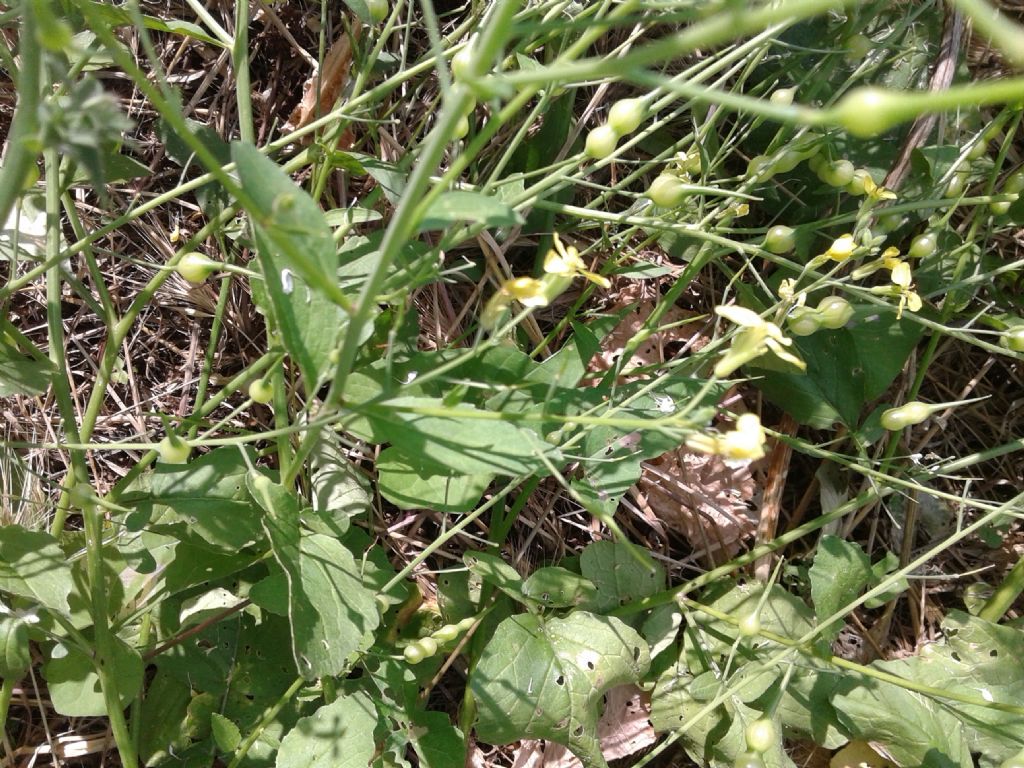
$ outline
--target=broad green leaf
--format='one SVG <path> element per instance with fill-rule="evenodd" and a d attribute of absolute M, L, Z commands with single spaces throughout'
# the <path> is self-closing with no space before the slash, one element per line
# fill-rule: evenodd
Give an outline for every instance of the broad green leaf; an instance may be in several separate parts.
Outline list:
<path fill-rule="evenodd" d="M 287 575 L 289 588 L 289 610 L 294 658 L 300 673 L 309 679 L 342 673 L 349 665 L 349 656 L 355 651 L 368 647 L 372 640 L 372 631 L 378 626 L 379 616 L 373 593 L 365 587 L 358 567 L 350 551 L 334 538 L 322 534 L 302 532 L 299 527 L 299 503 L 296 497 L 264 476 L 253 474 L 248 477 L 251 492 L 266 512 L 263 524 L 271 543 L 274 556 Z"/>
<path fill-rule="evenodd" d="M 487 228 L 508 227 L 523 223 L 522 217 L 506 203 L 495 197 L 472 191 L 450 191 L 441 194 L 426 210 L 419 224 L 418 231 L 422 232 L 430 230 L 446 230 L 462 223 L 471 223 L 480 224 Z"/>
<path fill-rule="evenodd" d="M 57 645 L 48 660 L 43 666 L 43 675 L 47 681 L 50 699 L 57 713 L 71 717 L 102 716 L 108 713 L 93 658 L 70 646 Z M 115 636 L 114 641 L 113 673 L 116 678 L 122 705 L 126 706 L 136 698 L 142 686 L 144 667 L 140 654 Z"/>
<path fill-rule="evenodd" d="M 289 593 L 288 580 L 284 570 L 272 570 L 271 574 L 259 581 L 250 588 L 248 597 L 254 604 L 267 611 L 282 616 L 288 616 L 288 604 Z"/>
<path fill-rule="evenodd" d="M 820 331 L 812 335 L 794 339 L 796 350 L 807 364 L 806 374 L 801 375 L 748 366 L 747 373 L 762 376 L 755 383 L 769 398 L 803 424 L 819 428 L 829 428 L 837 421 L 856 428 L 864 404 L 882 395 L 902 369 L 907 358 L 921 336 L 922 326 L 908 319 L 896 320 L 895 311 L 871 307 L 858 309 L 849 327 L 830 331 Z"/>
<path fill-rule="evenodd" d="M 141 720 L 139 750 L 141 761 L 146 765 L 155 765 L 167 759 L 172 751 L 177 753 L 188 744 L 186 721 L 191 695 L 191 687 L 159 669 L 147 685 L 139 716 Z"/>
<path fill-rule="evenodd" d="M 29 670 L 32 661 L 29 645 L 28 625 L 20 617 L 12 615 L 1 615 L 0 620 L 0 678 L 18 680 Z"/>
<path fill-rule="evenodd" d="M 466 552 L 462 558 L 470 572 L 511 597 L 520 600 L 523 596 L 522 586 L 523 580 L 518 571 L 498 556 L 487 552 Z"/>
<path fill-rule="evenodd" d="M 200 623 L 205 619 L 237 605 L 244 600 L 222 587 L 217 587 L 199 595 L 184 600 L 179 615 L 179 624 L 182 629 Z"/>
<path fill-rule="evenodd" d="M 971 765 L 967 750 L 981 755 L 982 766 L 995 766 L 1024 749 L 1024 719 L 1019 715 L 977 705 L 933 699 L 889 683 L 852 677 L 839 683 L 835 704 L 845 725 L 856 735 L 884 743 L 903 764 L 944 765 L 938 758 L 928 758 L 929 750 L 939 748 L 951 761 L 948 765 Z M 1024 698 L 1024 636 L 1019 629 L 989 622 L 955 610 L 943 622 L 945 641 L 925 646 L 918 656 L 871 665 L 892 674 L 946 692 L 964 694 L 980 700 L 1020 706 Z"/>
<path fill-rule="evenodd" d="M 32 358 L 22 354 L 9 345 L 0 343 L 0 397 L 9 397 L 15 395 L 42 395 L 47 391 L 54 371 L 53 365 L 47 360 Z"/>
<path fill-rule="evenodd" d="M 649 645 L 652 659 L 656 658 L 661 652 L 671 647 L 675 641 L 682 622 L 682 614 L 678 606 L 669 604 L 657 607 L 650 612 L 641 627 L 641 633 Z"/>
<path fill-rule="evenodd" d="M 382 451 L 377 461 L 378 485 L 381 495 L 401 509 L 430 509 L 446 512 L 465 512 L 473 509 L 493 479 L 492 474 L 468 475 L 453 473 L 436 474 L 436 467 L 418 468 L 413 459 L 408 458 L 398 449 L 391 447 Z"/>
<path fill-rule="evenodd" d="M 600 603 L 596 585 L 590 580 L 565 568 L 554 566 L 537 568 L 523 583 L 521 588 L 523 595 L 546 607 L 577 607 L 592 608 Z"/>
<path fill-rule="evenodd" d="M 250 145 L 236 142 L 232 146 L 232 157 L 236 163 L 241 182 L 257 209 L 250 210 L 264 286 L 286 348 L 299 365 L 308 392 L 314 392 L 330 365 L 330 353 L 336 346 L 347 320 L 347 313 L 341 308 L 349 302 L 337 284 L 338 253 L 331 231 L 321 210 L 305 191 L 299 188 L 276 164 Z"/>
<path fill-rule="evenodd" d="M 410 739 L 423 768 L 465 768 L 467 743 L 461 731 L 453 725 L 448 716 L 444 712 L 430 711 L 417 711 L 413 713 L 412 721 L 414 737 Z"/>
<path fill-rule="evenodd" d="M 234 446 L 225 446 L 181 465 L 158 463 L 152 475 L 150 493 L 137 503 L 140 509 L 163 505 L 169 508 L 175 516 L 161 516 L 160 524 L 169 524 L 181 520 L 187 523 L 189 531 L 196 534 L 213 546 L 236 552 L 261 538 L 260 514 L 246 490 L 245 481 L 252 455 L 245 456 Z"/>
<path fill-rule="evenodd" d="M 564 618 L 546 620 L 531 614 L 522 614 L 503 620 L 487 645 L 469 681 L 478 708 L 477 737 L 486 743 L 505 744 L 525 738 L 547 739 L 567 746 L 588 767 L 606 767 L 595 732 L 604 693 L 614 686 L 637 681 L 649 668 L 648 646 L 635 631 L 617 619 L 578 611 Z"/>
<path fill-rule="evenodd" d="M 598 541 L 587 546 L 581 554 L 580 565 L 583 575 L 596 585 L 597 592 L 593 610 L 606 611 L 651 595 L 665 589 L 665 569 L 641 549 L 612 541 Z M 638 556 L 643 558 L 646 564 L 639 561 Z"/>
<path fill-rule="evenodd" d="M 868 584 L 874 581 L 869 559 L 858 544 L 846 541 L 836 536 L 826 535 L 819 540 L 813 563 L 808 574 L 811 586 L 811 595 L 817 618 L 821 621 L 832 615 L 857 598 Z M 833 639 L 842 630 L 842 622 L 836 621 L 821 635 L 827 639 Z"/>
<path fill-rule="evenodd" d="M 311 529 L 323 534 L 340 534 L 348 530 L 350 520 L 355 517 L 367 515 L 372 511 L 372 499 L 369 481 L 356 465 L 344 454 L 337 434 L 330 430 L 322 430 L 310 455 L 313 511 L 319 514 L 304 521 Z"/>
<path fill-rule="evenodd" d="M 923 768 L 970 768 L 974 765 L 967 742 L 964 726 L 951 709 L 939 701 L 890 683 L 863 676 L 846 673 L 836 686 L 832 701 L 843 727 L 856 738 L 881 743 L 897 764 L 919 766 Z M 893 674 L 905 676 L 906 661 L 876 663 L 872 666 Z M 945 688 L 945 681 L 937 682 L 940 689 Z"/>
<path fill-rule="evenodd" d="M 70 611 L 68 600 L 73 588 L 72 574 L 66 558 L 55 538 L 46 533 L 28 530 L 18 525 L 13 524 L 0 527 L 0 591 L 19 596 L 64 615 L 68 615 Z"/>
<path fill-rule="evenodd" d="M 563 460 L 560 451 L 527 426 L 504 420 L 496 413 L 479 409 L 467 404 L 446 406 L 440 398 L 400 397 L 359 410 L 373 423 L 374 430 L 406 456 L 417 456 L 425 467 L 435 465 L 439 472 L 451 472 L 472 475 L 494 474 L 515 475 L 539 473 L 545 475 L 550 473 L 542 456 L 558 466 Z"/>
<path fill-rule="evenodd" d="M 367 768 L 375 752 L 374 730 L 378 720 L 373 701 L 365 693 L 357 692 L 349 695 L 340 696 L 334 701 L 319 708 L 313 715 L 301 718 L 283 739 L 276 760 L 276 768 Z"/>

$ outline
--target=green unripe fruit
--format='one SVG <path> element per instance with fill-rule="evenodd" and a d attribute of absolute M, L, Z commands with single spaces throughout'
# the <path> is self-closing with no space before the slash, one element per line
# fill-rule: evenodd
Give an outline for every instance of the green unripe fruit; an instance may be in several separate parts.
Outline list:
<path fill-rule="evenodd" d="M 829 162 L 825 154 L 820 151 L 808 159 L 808 168 L 818 176 L 824 167 Z"/>
<path fill-rule="evenodd" d="M 765 764 L 759 754 L 749 752 L 738 755 L 734 761 L 734 768 L 765 768 Z"/>
<path fill-rule="evenodd" d="M 403 651 L 403 655 L 405 659 L 409 664 L 414 665 L 419 664 L 427 655 L 418 642 L 407 645 Z"/>
<path fill-rule="evenodd" d="M 937 246 L 936 240 L 934 235 L 926 233 L 918 236 L 914 238 L 908 250 L 908 256 L 915 258 L 925 258 L 932 255 L 935 251 Z"/>
<path fill-rule="evenodd" d="M 426 658 L 435 655 L 437 652 L 439 647 L 437 641 L 431 637 L 425 637 L 420 639 L 414 644 L 419 646 Z"/>
<path fill-rule="evenodd" d="M 31 665 L 31 656 L 29 646 L 28 626 L 24 621 L 16 616 L 0 616 L 0 678 L 17 681 L 28 672 Z"/>
<path fill-rule="evenodd" d="M 795 230 L 789 227 L 782 225 L 776 225 L 769 229 L 765 237 L 764 248 L 774 254 L 783 254 L 792 251 L 795 247 L 796 241 Z"/>
<path fill-rule="evenodd" d="M 432 637 L 439 642 L 448 642 L 458 637 L 461 633 L 457 625 L 455 624 L 447 624 L 432 633 L 431 637 Z"/>
<path fill-rule="evenodd" d="M 844 327 L 854 315 L 854 309 L 846 299 L 838 296 L 830 296 L 821 300 L 817 306 L 820 322 L 822 327 L 833 330 Z"/>
<path fill-rule="evenodd" d="M 999 342 L 1003 347 L 1016 352 L 1024 352 L 1024 325 L 1016 325 L 1006 330 Z"/>
<path fill-rule="evenodd" d="M 744 637 L 751 637 L 759 634 L 761 627 L 761 623 L 758 614 L 752 611 L 740 619 L 738 623 L 739 634 Z"/>
<path fill-rule="evenodd" d="M 787 173 L 795 168 L 804 159 L 805 155 L 795 150 L 790 149 L 785 151 L 777 157 L 772 165 L 772 169 L 774 173 Z"/>
<path fill-rule="evenodd" d="M 263 379 L 258 379 L 250 383 L 248 390 L 248 395 L 255 403 L 265 404 L 269 403 L 273 398 L 274 391 L 272 385 L 267 381 Z"/>
<path fill-rule="evenodd" d="M 774 91 L 770 97 L 770 102 L 777 105 L 785 106 L 792 105 L 796 91 L 796 87 L 791 87 L 789 88 L 781 88 Z"/>
<path fill-rule="evenodd" d="M 465 632 L 471 629 L 475 625 L 477 621 L 476 617 L 470 616 L 472 617 L 467 617 L 458 622 L 456 626 L 457 626 L 460 632 Z"/>
<path fill-rule="evenodd" d="M 923 422 L 933 411 L 932 406 L 919 401 L 911 401 L 902 406 L 886 410 L 880 417 L 881 426 L 890 431 L 898 431 L 910 426 Z"/>
<path fill-rule="evenodd" d="M 844 96 L 835 107 L 832 114 L 838 123 L 854 136 L 861 138 L 870 138 L 878 135 L 901 122 L 904 118 L 905 105 L 900 105 L 903 98 L 902 94 L 874 87 L 867 86 L 854 89 Z"/>
<path fill-rule="evenodd" d="M 979 159 L 987 153 L 988 149 L 988 140 L 986 136 L 982 136 L 976 143 L 972 145 L 967 155 L 967 159 L 975 160 Z"/>
<path fill-rule="evenodd" d="M 371 18 L 375 23 L 379 23 L 386 19 L 389 13 L 389 5 L 387 0 L 367 0 L 367 5 Z"/>
<path fill-rule="evenodd" d="M 685 186 L 678 177 L 670 174 L 660 174 L 652 183 L 647 192 L 647 196 L 657 205 L 664 208 L 672 208 L 677 206 L 684 200 L 688 193 Z"/>
<path fill-rule="evenodd" d="M 873 44 L 869 38 L 862 34 L 854 34 L 847 40 L 845 45 L 847 57 L 852 60 L 860 60 L 867 56 L 872 50 Z"/>
<path fill-rule="evenodd" d="M 904 215 L 897 213 L 887 213 L 879 216 L 876 223 L 877 230 L 883 233 L 887 233 L 892 232 L 899 228 L 904 222 Z"/>
<path fill-rule="evenodd" d="M 1014 194 L 1024 191 L 1024 170 L 1019 170 L 1007 177 L 1002 187 L 1002 192 L 1006 194 Z"/>
<path fill-rule="evenodd" d="M 748 749 L 752 752 L 759 753 L 764 753 L 773 748 L 778 742 L 778 731 L 773 721 L 768 718 L 762 718 L 748 723 L 745 729 L 745 737 Z"/>
<path fill-rule="evenodd" d="M 157 448 L 161 462 L 169 464 L 182 464 L 186 462 L 191 452 L 191 447 L 184 441 L 174 435 L 168 435 L 158 443 Z"/>
<path fill-rule="evenodd" d="M 182 256 L 176 267 L 176 269 L 180 276 L 190 283 L 196 285 L 202 284 L 210 275 L 220 267 L 219 263 L 198 252 L 189 252 Z"/>
<path fill-rule="evenodd" d="M 821 329 L 822 325 L 818 311 L 808 307 L 795 307 L 786 319 L 787 327 L 792 335 L 801 337 L 811 335 Z"/>
<path fill-rule="evenodd" d="M 1012 201 L 999 201 L 997 202 L 990 202 L 989 207 L 991 212 L 996 215 L 1003 215 L 1007 213 L 1012 205 Z"/>
<path fill-rule="evenodd" d="M 470 75 L 474 61 L 473 45 L 470 43 L 458 51 L 453 57 L 450 64 L 453 77 L 457 80 L 464 79 Z"/>
<path fill-rule="evenodd" d="M 847 186 L 847 192 L 852 195 L 856 196 L 860 196 L 866 193 L 869 180 L 872 185 L 874 181 L 867 169 L 857 169 L 854 173 L 853 177 Z"/>
<path fill-rule="evenodd" d="M 605 124 L 597 127 L 590 131 L 586 139 L 585 146 L 585 153 L 589 156 L 596 159 L 602 159 L 611 155 L 615 150 L 618 139 L 618 135 L 609 125 Z"/>
<path fill-rule="evenodd" d="M 770 180 L 774 175 L 775 171 L 773 162 L 770 158 L 764 155 L 759 155 L 754 157 L 749 161 L 746 173 L 746 178 L 764 181 Z"/>
<path fill-rule="evenodd" d="M 614 103 L 609 110 L 607 124 L 620 136 L 630 134 L 638 128 L 644 118 L 644 109 L 642 101 L 636 98 L 620 100 Z"/>
<path fill-rule="evenodd" d="M 967 174 L 963 172 L 956 172 L 950 179 L 944 191 L 945 196 L 949 198 L 959 197 L 964 191 L 967 179 Z"/>
<path fill-rule="evenodd" d="M 470 126 L 468 115 L 462 115 L 453 130 L 453 138 L 458 139 L 462 139 L 468 134 Z"/>
<path fill-rule="evenodd" d="M 825 165 L 820 168 L 818 174 L 819 179 L 830 186 L 835 187 L 845 187 L 851 182 L 854 176 L 855 170 L 853 163 L 848 160 L 843 159 Z"/>

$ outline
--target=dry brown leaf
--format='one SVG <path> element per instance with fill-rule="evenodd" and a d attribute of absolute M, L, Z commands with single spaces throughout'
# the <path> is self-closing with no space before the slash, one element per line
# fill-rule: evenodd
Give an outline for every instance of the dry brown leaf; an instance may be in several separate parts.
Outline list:
<path fill-rule="evenodd" d="M 350 38 L 348 33 L 342 32 L 325 56 L 322 71 L 312 73 L 303 86 L 303 96 L 290 115 L 286 128 L 292 130 L 302 128 L 331 109 L 338 99 L 347 80 L 352 60 L 352 49 L 354 40 Z M 359 25 L 352 25 L 352 35 L 358 38 Z"/>
<path fill-rule="evenodd" d="M 717 562 L 723 562 L 739 550 L 741 541 L 754 533 L 758 519 L 747 503 L 754 497 L 757 488 L 749 465 L 729 466 L 720 457 L 688 452 L 684 450 L 673 450 L 644 463 L 642 476 L 631 492 L 643 513 L 654 517 L 684 536 L 695 549 L 703 551 Z"/>
<path fill-rule="evenodd" d="M 610 761 L 633 755 L 654 743 L 657 738 L 649 720 L 650 705 L 648 696 L 634 685 L 624 685 L 612 689 L 606 694 L 604 711 L 598 723 L 598 735 L 605 760 Z M 581 761 L 565 747 L 556 743 L 536 740 L 524 740 L 516 750 L 512 768 L 582 768 Z"/>

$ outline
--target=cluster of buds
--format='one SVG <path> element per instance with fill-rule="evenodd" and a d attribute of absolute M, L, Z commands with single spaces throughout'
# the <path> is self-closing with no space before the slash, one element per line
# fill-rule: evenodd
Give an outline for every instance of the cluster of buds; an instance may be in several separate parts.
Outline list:
<path fill-rule="evenodd" d="M 577 249 L 573 246 L 565 247 L 556 234 L 554 238 L 554 247 L 544 258 L 544 274 L 540 279 L 529 277 L 519 277 L 506 280 L 486 304 L 481 316 L 481 324 L 490 331 L 497 327 L 505 313 L 514 301 L 527 308 L 544 307 L 567 289 L 576 276 L 582 277 L 603 288 L 610 288 L 610 281 L 605 277 L 588 270 Z"/>

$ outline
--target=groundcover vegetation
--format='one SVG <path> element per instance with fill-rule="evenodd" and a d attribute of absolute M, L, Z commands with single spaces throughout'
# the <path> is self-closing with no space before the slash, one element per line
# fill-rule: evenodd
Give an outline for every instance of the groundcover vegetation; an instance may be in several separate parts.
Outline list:
<path fill-rule="evenodd" d="M 5 436 L 0 451 L 0 701 L 4 764 L 303 766 L 623 765 L 988 767 L 1024 765 L 1024 640 L 1020 616 L 1024 325 L 1021 266 L 1024 28 L 1019 3 L 809 0 L 397 1 L 20 0 L 1 8 L 4 152 L 0 189 L 0 378 Z"/>

